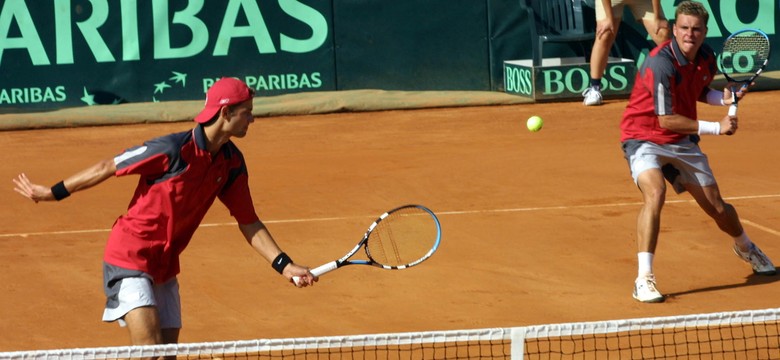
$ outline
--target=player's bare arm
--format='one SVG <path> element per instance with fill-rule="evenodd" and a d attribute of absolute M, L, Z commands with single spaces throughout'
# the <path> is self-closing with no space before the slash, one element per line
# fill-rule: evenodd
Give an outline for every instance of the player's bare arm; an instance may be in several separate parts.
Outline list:
<path fill-rule="evenodd" d="M 20 174 L 13 181 L 15 185 L 14 191 L 36 202 L 60 200 L 55 195 L 56 187 L 60 188 L 59 192 L 65 191 L 68 195 L 77 191 L 87 189 L 100 183 L 113 176 L 116 171 L 116 166 L 113 159 L 107 159 L 97 163 L 94 165 L 75 174 L 59 183 L 54 186 L 47 186 L 36 184 L 30 181 L 25 173 Z"/>
<path fill-rule="evenodd" d="M 715 135 L 716 134 L 703 132 L 701 127 L 718 124 L 717 135 L 732 135 L 737 131 L 738 119 L 735 117 L 729 117 L 728 115 L 716 122 L 712 121 L 698 120 L 691 119 L 685 116 L 677 114 L 669 115 L 658 116 L 660 126 L 664 128 L 678 133 L 685 134 Z"/>
<path fill-rule="evenodd" d="M 268 261 L 273 264 L 274 262 L 283 252 L 275 241 L 266 227 L 260 220 L 250 224 L 239 224 L 239 228 L 249 244 Z M 286 278 L 292 282 L 293 277 L 299 277 L 302 281 L 293 283 L 299 287 L 303 287 L 311 285 L 318 280 L 312 275 L 307 268 L 290 262 L 282 268 L 281 274 Z"/>

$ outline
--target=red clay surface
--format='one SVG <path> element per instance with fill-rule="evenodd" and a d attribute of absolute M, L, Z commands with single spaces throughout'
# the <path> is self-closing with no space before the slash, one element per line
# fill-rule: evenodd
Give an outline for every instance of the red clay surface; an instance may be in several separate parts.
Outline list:
<path fill-rule="evenodd" d="M 277 274 L 245 242 L 222 204 L 216 202 L 184 255 L 180 279 L 184 313 L 183 342 L 487 328 L 772 308 L 778 306 L 780 277 L 757 277 L 730 251 L 731 240 L 684 195 L 668 194 L 656 264 L 659 288 L 670 296 L 665 304 L 637 304 L 630 295 L 635 269 L 635 221 L 641 196 L 631 180 L 619 146 L 619 120 L 626 102 L 620 99 L 593 109 L 574 103 L 436 109 L 263 118 L 254 123 L 247 138 L 235 140 L 248 160 L 255 205 L 281 246 L 298 262 L 313 267 L 338 257 L 355 244 L 376 215 L 403 203 L 422 203 L 439 213 L 444 235 L 441 250 L 421 266 L 399 272 L 351 266 L 326 275 L 314 288 L 296 289 Z M 58 203 L 34 204 L 13 192 L 12 177 L 25 171 L 34 182 L 50 184 L 143 140 L 192 127 L 192 123 L 162 124 L 0 132 L 0 149 L 4 157 L 0 178 L 6 179 L 0 219 L 0 351 L 128 345 L 127 330 L 100 321 L 102 311 L 101 256 L 109 227 L 129 202 L 137 178 L 116 178 Z M 705 137 L 702 148 L 708 153 L 724 196 L 736 206 L 750 235 L 776 263 L 780 261 L 780 172 L 777 161 L 780 128 L 771 109 L 777 108 L 779 92 L 753 93 L 741 103 L 740 131 L 733 137 Z M 545 128 L 536 134 L 526 131 L 524 122 L 532 114 L 545 118 Z M 700 118 L 718 119 L 727 109 L 701 106 Z"/>

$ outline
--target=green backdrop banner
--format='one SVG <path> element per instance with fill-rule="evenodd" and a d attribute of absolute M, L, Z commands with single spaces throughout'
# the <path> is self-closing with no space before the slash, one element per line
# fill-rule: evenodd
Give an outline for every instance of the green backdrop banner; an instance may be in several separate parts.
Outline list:
<path fill-rule="evenodd" d="M 294 92 L 336 89 L 333 48 L 331 3 L 327 1 L 165 0 L 3 0 L 0 9 L 0 105 L 4 108 L 49 108 L 130 102 L 144 102 L 203 98 L 205 90 L 220 76 L 235 76 L 243 79 L 262 94 L 275 95 Z"/>
<path fill-rule="evenodd" d="M 37 111 L 90 105 L 202 99 L 207 88 L 221 75 L 242 78 L 262 96 L 318 91 L 373 89 L 394 90 L 462 90 L 503 91 L 503 61 L 531 58 L 528 25 L 518 0 L 95 0 L 0 0 L 0 113 Z M 766 31 L 774 42 L 778 18 L 778 3 L 773 0 L 712 0 L 704 3 L 711 13 L 708 41 L 716 50 L 726 34 L 751 26 Z M 626 14 L 615 49 L 623 56 L 641 61 L 651 45 L 643 29 Z M 549 51 L 553 57 L 581 56 L 576 47 L 561 46 Z M 676 0 L 661 0 L 668 17 L 672 17 Z M 586 15 L 593 26 L 593 8 L 586 8 Z M 772 59 L 768 70 L 777 69 L 777 60 Z"/>

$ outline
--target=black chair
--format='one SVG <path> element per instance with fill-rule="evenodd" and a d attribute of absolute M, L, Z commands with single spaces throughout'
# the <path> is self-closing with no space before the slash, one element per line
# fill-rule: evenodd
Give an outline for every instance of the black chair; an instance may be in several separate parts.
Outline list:
<path fill-rule="evenodd" d="M 586 57 L 589 53 L 595 36 L 595 31 L 586 31 L 583 17 L 582 0 L 520 0 L 521 6 L 527 10 L 530 23 L 531 39 L 533 47 L 533 66 L 540 66 L 544 57 L 544 48 L 546 43 L 578 43 Z M 586 42 L 590 43 L 587 48 L 582 44 Z"/>

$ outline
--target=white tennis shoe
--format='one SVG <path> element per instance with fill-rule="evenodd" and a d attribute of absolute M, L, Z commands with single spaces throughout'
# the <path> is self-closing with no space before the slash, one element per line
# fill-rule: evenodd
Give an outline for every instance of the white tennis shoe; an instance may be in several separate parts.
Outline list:
<path fill-rule="evenodd" d="M 635 280 L 633 295 L 634 299 L 646 303 L 656 303 L 663 302 L 665 299 L 663 295 L 657 290 L 656 285 L 655 278 L 652 274 L 647 276 L 639 277 Z"/>
<path fill-rule="evenodd" d="M 586 106 L 594 106 L 602 104 L 602 95 L 599 89 L 595 87 L 588 87 L 582 94 L 584 98 L 583 103 Z"/>
<path fill-rule="evenodd" d="M 736 255 L 751 265 L 753 272 L 757 274 L 770 276 L 776 274 L 776 270 L 775 267 L 771 261 L 755 244 L 752 244 L 748 252 L 742 252 L 735 244 L 733 248 Z"/>

